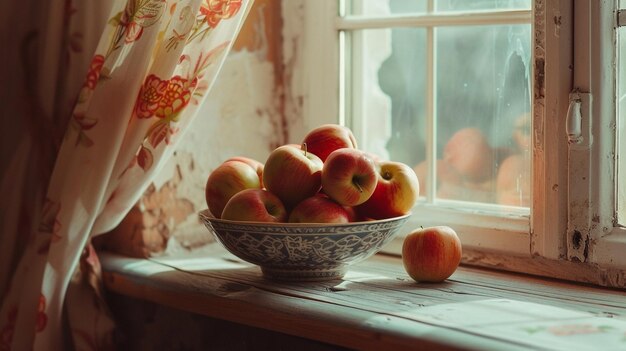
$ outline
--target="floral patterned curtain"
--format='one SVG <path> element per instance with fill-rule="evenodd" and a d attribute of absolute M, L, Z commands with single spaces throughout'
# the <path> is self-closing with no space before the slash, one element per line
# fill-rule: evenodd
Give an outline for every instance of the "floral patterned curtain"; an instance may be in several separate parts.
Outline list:
<path fill-rule="evenodd" d="M 29 130 L 20 140 L 0 181 L 0 192 L 19 200 L 10 205 L 0 204 L 0 292 L 2 299 L 0 314 L 0 350 L 63 350 L 71 341 L 76 349 L 95 350 L 110 347 L 112 326 L 99 295 L 99 264 L 89 238 L 113 229 L 138 199 L 162 164 L 172 153 L 213 83 L 249 8 L 251 0 L 121 0 L 93 1 L 59 0 L 37 1 L 5 1 L 0 5 L 2 37 L 9 37 L 7 63 L 16 65 L 0 72 L 15 82 L 11 90 L 0 91 L 7 102 L 4 108 L 7 114 L 20 114 Z"/>

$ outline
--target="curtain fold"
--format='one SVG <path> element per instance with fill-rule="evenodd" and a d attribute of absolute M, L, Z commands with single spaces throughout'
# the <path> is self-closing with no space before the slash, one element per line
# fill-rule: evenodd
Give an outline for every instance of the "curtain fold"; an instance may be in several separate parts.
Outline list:
<path fill-rule="evenodd" d="M 12 167 L 2 175 L 1 190 L 8 191 L 20 184 L 14 192 L 21 195 L 19 207 L 8 208 L 1 215 L 3 233 L 1 237 L 0 257 L 16 257 L 20 259 L 14 271 L 0 271 L 0 284 L 6 281 L 0 313 L 0 350 L 62 350 L 69 342 L 63 339 L 66 318 L 73 344 L 79 349 L 106 349 L 112 347 L 112 325 L 101 297 L 97 256 L 89 242 L 90 238 L 114 228 L 141 195 L 189 127 L 213 83 L 250 6 L 248 0 L 125 0 L 90 2 L 63 0 L 29 2 L 41 20 L 12 38 L 18 63 L 22 64 L 20 87 L 24 89 L 20 104 L 11 105 L 9 113 L 23 113 L 32 123 L 25 124 L 27 138 L 17 147 L 15 157 L 6 163 Z M 20 158 L 35 157 L 54 160 L 52 170 L 41 169 L 37 178 Z M 48 180 L 29 192 L 27 183 L 19 180 L 27 177 Z M 0 10 L 16 10 L 13 4 L 2 4 Z"/>

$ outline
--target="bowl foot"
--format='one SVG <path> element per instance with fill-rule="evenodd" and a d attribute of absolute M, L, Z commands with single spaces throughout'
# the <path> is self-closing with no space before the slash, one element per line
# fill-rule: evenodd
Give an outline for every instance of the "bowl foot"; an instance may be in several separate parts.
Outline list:
<path fill-rule="evenodd" d="M 346 270 L 345 268 L 322 270 L 309 270 L 303 269 L 299 270 L 293 269 L 288 270 L 265 267 L 261 267 L 262 272 L 264 277 L 271 280 L 288 281 L 321 281 L 342 279 L 345 274 Z"/>

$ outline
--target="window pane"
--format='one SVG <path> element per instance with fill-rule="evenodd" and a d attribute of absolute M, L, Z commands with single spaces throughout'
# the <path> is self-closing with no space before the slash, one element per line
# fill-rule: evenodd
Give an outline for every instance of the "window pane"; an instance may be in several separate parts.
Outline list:
<path fill-rule="evenodd" d="M 394 28 L 396 29 L 364 30 L 352 32 L 352 61 L 348 65 L 351 80 L 349 97 L 353 100 L 351 115 L 352 126 L 357 134 L 361 148 L 383 158 L 403 162 L 412 166 L 425 159 L 426 130 L 425 126 L 426 102 L 426 53 L 423 49 L 426 45 L 426 30 L 422 28 Z"/>
<path fill-rule="evenodd" d="M 390 14 L 426 13 L 428 6 L 428 0 L 413 1 L 403 0 L 350 0 L 346 2 L 346 8 L 349 15 L 357 15 L 380 16 Z M 531 0 L 432 0 L 432 5 L 436 12 L 463 11 L 478 11 L 501 10 L 523 9 L 527 10 L 531 10 Z"/>
<path fill-rule="evenodd" d="M 458 205 L 470 206 L 477 202 L 526 207 L 530 205 L 531 134 L 530 49 L 531 25 L 444 27 L 430 31 L 424 28 L 401 28 L 366 30 L 348 32 L 350 53 L 345 66 L 348 102 L 347 121 L 356 132 L 363 149 L 385 158 L 406 163 L 415 169 L 421 184 L 422 195 L 427 194 L 430 186 L 433 201 L 450 200 L 466 201 Z M 427 43 L 428 33 L 434 33 L 433 50 L 429 53 Z M 435 181 L 430 181 L 430 165 L 435 165 Z M 435 67 L 429 76 L 429 63 Z M 429 95 L 429 86 L 434 88 L 433 94 Z"/>
<path fill-rule="evenodd" d="M 531 108 L 529 63 L 530 57 L 530 25 L 516 25 L 514 26 L 454 27 L 439 28 L 436 32 L 437 55 L 436 104 L 438 173 L 439 181 L 437 192 L 438 197 L 457 200 L 494 203 L 517 206 L 528 206 L 530 199 L 530 112 Z"/>
<path fill-rule="evenodd" d="M 502 10 L 523 9 L 527 10 L 531 9 L 531 0 L 474 0 L 470 1 L 466 0 L 435 0 L 436 5 L 435 6 L 437 11 L 475 11 L 498 10 Z"/>
<path fill-rule="evenodd" d="M 392 14 L 415 13 L 425 13 L 427 10 L 427 1 L 386 0 L 348 0 L 346 3 L 346 9 L 349 15 L 356 15 L 379 16 Z"/>
<path fill-rule="evenodd" d="M 626 161 L 624 155 L 626 155 L 626 28 L 618 28 L 618 60 L 617 75 L 618 83 L 617 92 L 618 96 L 617 100 L 618 122 L 617 148 L 618 162 L 617 192 L 618 222 L 623 225 L 626 224 L 626 180 Z M 623 0 L 620 5 L 625 2 Z"/>

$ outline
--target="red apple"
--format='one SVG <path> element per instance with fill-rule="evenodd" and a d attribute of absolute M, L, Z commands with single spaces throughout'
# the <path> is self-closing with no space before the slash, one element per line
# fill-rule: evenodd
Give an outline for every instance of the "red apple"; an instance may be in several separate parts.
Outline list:
<path fill-rule="evenodd" d="M 319 158 L 305 149 L 301 150 L 292 146 L 287 145 L 283 145 L 271 152 L 265 164 L 263 178 L 263 182 L 267 190 L 278 196 L 286 207 L 290 209 L 306 198 L 313 196 L 320 190 L 321 184 L 321 176 L 323 164 Z"/>
<path fill-rule="evenodd" d="M 378 181 L 373 194 L 367 201 L 356 207 L 356 211 L 362 216 L 375 219 L 382 219 L 400 216 L 409 213 L 412 208 L 415 204 L 419 195 L 419 181 L 414 171 L 406 164 L 399 162 L 388 161 L 379 163 Z"/>
<path fill-rule="evenodd" d="M 261 186 L 259 187 L 263 188 L 262 180 L 264 165 L 260 162 L 256 160 L 246 157 L 240 156 L 236 156 L 228 159 L 224 162 L 231 161 L 238 161 L 243 162 L 249 165 L 256 170 L 256 172 L 258 175 L 261 182 Z"/>
<path fill-rule="evenodd" d="M 326 196 L 319 194 L 302 201 L 292 210 L 288 221 L 294 223 L 348 223 L 350 220 L 350 215 L 345 208 Z"/>
<path fill-rule="evenodd" d="M 384 161 L 388 161 L 379 155 L 371 152 L 364 151 L 365 155 L 371 159 L 375 163 L 383 162 Z"/>
<path fill-rule="evenodd" d="M 492 175 L 493 167 L 493 151 L 486 138 L 480 130 L 476 128 L 464 128 L 455 133 L 447 143 L 444 149 L 444 160 L 466 180 L 474 182 L 481 182 L 486 180 Z"/>
<path fill-rule="evenodd" d="M 346 211 L 348 214 L 348 221 L 351 222 L 356 222 L 363 221 L 367 220 L 365 218 L 361 218 L 356 212 L 353 206 L 344 206 L 343 207 Z"/>
<path fill-rule="evenodd" d="M 224 208 L 222 215 L 222 219 L 241 221 L 264 222 L 284 222 L 287 218 L 287 212 L 284 206 L 278 197 L 268 191 L 261 189 L 246 189 L 234 195 L 228 202 Z"/>
<path fill-rule="evenodd" d="M 209 175 L 205 189 L 205 195 L 208 207 L 211 212 L 218 219 L 221 215 L 224 207 L 230 198 L 237 193 L 245 189 L 254 188 L 261 188 L 261 181 L 257 173 L 256 169 L 246 163 L 238 161 L 226 161 L 219 166 Z"/>
<path fill-rule="evenodd" d="M 325 124 L 310 131 L 305 137 L 302 144 L 306 143 L 308 151 L 316 155 L 324 162 L 333 151 L 343 148 L 357 148 L 356 140 L 351 130 L 344 126 L 333 124 Z"/>
<path fill-rule="evenodd" d="M 411 278 L 419 282 L 440 282 L 446 279 L 453 274 L 460 262 L 462 254 L 462 248 L 461 243 L 456 233 L 452 228 L 445 226 L 436 226 L 438 227 L 423 228 L 417 229 L 408 234 L 404 240 L 402 250 L 402 258 L 405 269 Z"/>
<path fill-rule="evenodd" d="M 342 148 L 334 151 L 329 155 L 324 164 L 322 175 L 322 188 L 324 193 L 340 204 L 346 206 L 354 206 L 362 203 L 369 199 L 376 187 L 377 179 L 377 174 L 374 162 L 361 151 L 356 149 L 348 148 Z"/>

